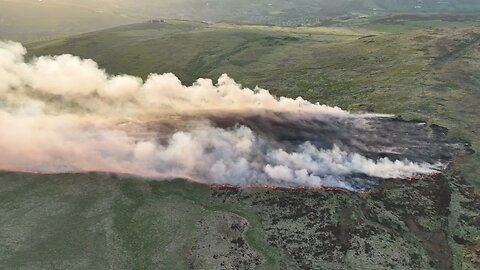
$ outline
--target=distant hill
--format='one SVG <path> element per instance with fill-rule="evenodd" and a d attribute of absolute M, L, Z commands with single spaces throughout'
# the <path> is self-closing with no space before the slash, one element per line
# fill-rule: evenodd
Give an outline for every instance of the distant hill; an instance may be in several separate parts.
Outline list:
<path fill-rule="evenodd" d="M 93 8 L 88 5 L 70 5 L 67 0 L 62 4 L 57 4 L 52 1 L 45 0 L 41 1 L 5 0 L 0 0 L 0 39 L 9 39 L 23 41 L 48 39 L 97 30 L 144 20 L 144 18 L 138 19 L 134 16 L 106 10 Z"/>
<path fill-rule="evenodd" d="M 343 18 L 381 16 L 396 14 L 420 14 L 429 15 L 436 14 L 463 15 L 480 13 L 480 1 L 476 0 L 290 0 L 174 0 L 87 0 L 83 1 L 71 0 L 0 0 L 0 38 L 7 38 L 20 40 L 45 38 L 68 35 L 157 18 L 164 18 L 194 20 L 210 22 L 229 21 L 293 26 L 303 24 L 312 24 L 321 23 L 332 18 Z"/>
<path fill-rule="evenodd" d="M 92 8 L 99 8 L 119 11 L 127 13 L 138 13 L 155 16 L 159 15 L 174 18 L 213 20 L 238 19 L 245 19 L 254 21 L 283 16 L 290 17 L 310 15 L 323 16 L 339 16 L 351 13 L 362 12 L 370 14 L 405 12 L 412 13 L 432 12 L 437 13 L 471 13 L 480 11 L 480 2 L 476 0 L 289 0 L 244 0 L 240 1 L 234 0 L 135 0 L 102 0 L 98 1 L 88 0 L 79 2 L 74 0 L 42 0 L 45 2 L 57 4 L 70 4 Z"/>
<path fill-rule="evenodd" d="M 475 0 L 295 0 L 291 1 L 281 0 L 263 0 L 258 1 L 246 0 L 241 1 L 231 0 L 169 0 L 163 1 L 141 0 L 135 2 L 135 6 L 128 6 L 132 9 L 136 8 L 148 14 L 175 18 L 218 21 L 225 20 L 235 20 L 266 23 L 284 24 L 301 23 L 306 20 L 336 16 L 364 15 L 371 16 L 385 15 L 392 13 L 410 13 L 414 14 L 425 13 L 444 13 L 448 14 L 473 13 L 480 11 L 480 2 Z M 130 1 L 122 1 L 126 4 Z"/>

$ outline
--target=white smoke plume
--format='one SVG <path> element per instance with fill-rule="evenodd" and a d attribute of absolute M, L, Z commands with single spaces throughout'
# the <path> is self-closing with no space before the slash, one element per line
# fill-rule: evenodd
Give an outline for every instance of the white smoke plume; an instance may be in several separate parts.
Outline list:
<path fill-rule="evenodd" d="M 126 75 L 112 76 L 100 69 L 94 61 L 81 59 L 71 55 L 49 56 L 39 57 L 27 62 L 24 57 L 26 50 L 20 43 L 0 41 L 0 170 L 47 173 L 80 172 L 95 171 L 137 175 L 160 180 L 181 177 L 209 184 L 292 186 L 337 187 L 352 190 L 363 189 L 350 181 L 361 176 L 368 178 L 403 178 L 436 172 L 440 167 L 439 163 L 412 162 L 405 159 L 395 160 L 384 157 L 373 159 L 351 151 L 343 150 L 336 145 L 323 149 L 306 140 L 290 147 L 270 139 L 267 133 L 260 134 L 253 128 L 238 123 L 225 128 L 211 123 L 208 116 L 233 114 L 240 115 L 256 112 L 266 117 L 267 111 L 296 114 L 296 121 L 307 121 L 309 117 L 328 119 L 354 119 L 355 125 L 368 126 L 368 119 L 378 117 L 370 115 L 354 115 L 337 108 L 311 103 L 301 98 L 294 99 L 272 96 L 267 90 L 243 88 L 224 74 L 215 85 L 210 79 L 199 79 L 193 86 L 185 86 L 172 74 L 153 74 L 144 82 L 139 78 Z M 152 129 L 152 123 L 160 120 L 164 124 Z"/>

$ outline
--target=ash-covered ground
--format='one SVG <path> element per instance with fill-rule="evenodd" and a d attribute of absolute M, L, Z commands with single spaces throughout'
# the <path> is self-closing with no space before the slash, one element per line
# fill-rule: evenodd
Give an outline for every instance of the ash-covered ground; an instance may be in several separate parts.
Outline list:
<path fill-rule="evenodd" d="M 204 179 L 209 183 L 239 186 L 263 185 L 285 187 L 331 187 L 357 191 L 366 191 L 375 186 L 380 178 L 403 178 L 418 177 L 439 172 L 446 168 L 454 155 L 470 151 L 467 143 L 447 137 L 448 130 L 435 125 L 428 126 L 425 122 L 405 121 L 399 117 L 383 115 L 329 115 L 314 113 L 292 112 L 253 111 L 240 113 L 222 112 L 208 113 L 204 112 L 193 114 L 172 116 L 148 123 L 146 129 L 150 136 L 155 136 L 161 144 L 168 145 L 173 134 L 180 132 L 190 132 L 204 126 L 208 126 L 226 131 L 234 131 L 245 127 L 255 134 L 254 147 L 243 157 L 248 159 L 250 175 L 244 175 L 243 179 L 237 175 L 227 179 Z M 213 153 L 226 151 L 222 147 L 213 142 L 205 146 L 206 152 Z M 200 178 L 211 177 L 212 173 L 199 173 Z M 264 168 L 276 168 L 278 173 L 274 172 Z M 300 175 L 302 170 L 307 171 L 307 176 Z"/>

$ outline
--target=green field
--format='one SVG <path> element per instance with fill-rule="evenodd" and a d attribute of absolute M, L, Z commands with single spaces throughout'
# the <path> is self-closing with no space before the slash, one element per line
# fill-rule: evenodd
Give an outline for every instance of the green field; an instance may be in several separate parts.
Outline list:
<path fill-rule="evenodd" d="M 168 182 L 146 181 L 127 177 L 98 174 L 49 175 L 0 174 L 0 238 L 0 268 L 11 269 L 378 269 L 479 269 L 480 228 L 478 224 L 480 207 L 480 154 L 457 158 L 447 173 L 417 181 L 385 180 L 369 194 L 305 190 L 217 189 L 180 180 Z M 405 119 L 420 119 L 449 128 L 451 135 L 471 142 L 474 150 L 480 153 L 480 91 L 480 27 L 471 22 L 453 23 L 430 21 L 415 24 L 411 29 L 398 24 L 361 23 L 354 26 L 292 28 L 254 25 L 214 24 L 169 20 L 164 23 L 135 24 L 67 38 L 28 44 L 29 56 L 68 53 L 93 59 L 112 74 L 133 74 L 145 78 L 151 73 L 173 72 L 186 84 L 193 84 L 198 77 L 218 78 L 224 72 L 245 86 L 266 88 L 276 95 L 295 97 L 300 95 L 310 100 L 355 111 L 369 111 L 402 115 Z"/>

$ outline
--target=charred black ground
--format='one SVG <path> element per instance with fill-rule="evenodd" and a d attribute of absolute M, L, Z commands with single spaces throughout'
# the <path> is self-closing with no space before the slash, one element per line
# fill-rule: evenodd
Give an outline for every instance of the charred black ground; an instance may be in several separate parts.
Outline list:
<path fill-rule="evenodd" d="M 308 141 L 318 148 L 325 149 L 330 149 L 335 145 L 350 153 L 358 153 L 371 159 L 377 159 L 386 157 L 392 160 L 400 160 L 407 159 L 411 161 L 432 163 L 449 161 L 454 155 L 465 150 L 465 143 L 448 137 L 448 129 L 436 125 L 428 126 L 425 122 L 415 121 L 406 121 L 397 116 L 342 117 L 288 113 L 271 113 L 264 115 L 251 115 L 243 116 L 239 115 L 223 116 L 217 115 L 210 118 L 214 125 L 225 128 L 231 128 L 236 125 L 245 125 L 264 137 L 288 150 Z"/>
<path fill-rule="evenodd" d="M 336 146 L 349 154 L 357 154 L 372 160 L 387 158 L 392 161 L 409 161 L 421 164 L 441 164 L 440 170 L 446 168 L 455 155 L 468 153 L 472 151 L 468 143 L 448 136 L 448 129 L 436 125 L 432 125 L 419 121 L 405 121 L 399 116 L 373 115 L 343 115 L 296 112 L 281 112 L 261 111 L 263 112 L 233 113 L 218 112 L 178 115 L 148 123 L 147 130 L 157 136 L 160 142 L 165 143 L 174 132 L 187 131 L 199 125 L 207 123 L 212 126 L 226 130 L 232 130 L 241 126 L 247 127 L 253 131 L 261 142 L 257 146 L 259 154 L 253 160 L 263 159 L 267 152 L 272 149 L 281 149 L 287 152 L 295 152 L 303 144 L 309 142 L 319 149 L 330 150 Z M 354 173 L 339 177 L 351 190 L 360 191 L 365 191 L 370 189 L 378 183 L 379 178 L 360 173 Z M 297 186 L 296 182 L 283 181 L 282 186 Z M 262 181 L 259 182 L 250 184 L 266 184 Z"/>

